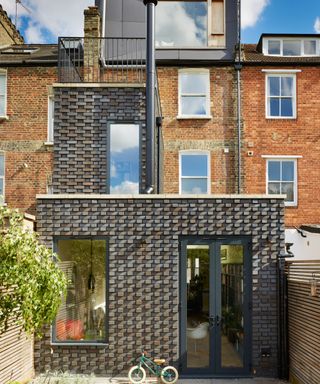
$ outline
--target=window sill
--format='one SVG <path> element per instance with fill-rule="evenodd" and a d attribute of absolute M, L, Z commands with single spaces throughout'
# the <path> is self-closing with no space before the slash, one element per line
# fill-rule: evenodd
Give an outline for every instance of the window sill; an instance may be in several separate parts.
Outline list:
<path fill-rule="evenodd" d="M 285 203 L 285 208 L 297 208 L 298 206 L 298 204 L 296 203 Z"/>
<path fill-rule="evenodd" d="M 206 120 L 211 120 L 213 118 L 212 115 L 179 115 L 175 118 L 177 118 L 177 120 L 186 120 L 190 119 L 195 120 L 193 119 Z"/>
<path fill-rule="evenodd" d="M 9 120 L 9 116 L 5 115 L 6 116 L 0 116 L 0 121 L 3 120 Z"/>
<path fill-rule="evenodd" d="M 54 143 L 50 141 L 48 141 L 44 142 L 44 145 L 47 146 L 53 146 L 54 144 Z"/>
<path fill-rule="evenodd" d="M 291 120 L 295 120 L 298 118 L 295 116 L 291 117 L 285 116 L 266 116 L 266 119 L 271 120 L 280 120 L 278 119 L 282 120 L 284 119 Z"/>
<path fill-rule="evenodd" d="M 65 347 L 66 346 L 70 347 L 75 346 L 93 347 L 97 348 L 98 347 L 104 348 L 109 347 L 109 344 L 107 343 L 97 343 L 91 342 L 93 343 L 87 342 L 51 342 L 50 345 L 55 346 L 61 346 Z"/>

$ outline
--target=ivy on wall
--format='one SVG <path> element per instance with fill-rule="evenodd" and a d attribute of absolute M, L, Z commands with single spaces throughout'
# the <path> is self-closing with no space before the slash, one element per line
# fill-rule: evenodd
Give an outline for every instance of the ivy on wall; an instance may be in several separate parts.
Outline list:
<path fill-rule="evenodd" d="M 61 302 L 61 297 L 66 291 L 67 279 L 54 260 L 57 256 L 53 254 L 51 250 L 40 244 L 36 234 L 23 225 L 23 217 L 19 212 L 0 205 L 0 334 L 6 331 L 12 322 L 18 323 L 27 334 L 35 333 L 40 336 L 42 326 L 51 322 L 54 318 Z"/>

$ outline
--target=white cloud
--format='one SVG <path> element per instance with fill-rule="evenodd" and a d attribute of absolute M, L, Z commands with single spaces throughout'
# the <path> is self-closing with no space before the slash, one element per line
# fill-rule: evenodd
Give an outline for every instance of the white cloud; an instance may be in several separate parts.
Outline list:
<path fill-rule="evenodd" d="M 316 33 L 320 33 L 320 17 L 317 17 L 314 24 L 314 29 Z"/>
<path fill-rule="evenodd" d="M 121 152 L 130 149 L 137 148 L 138 150 L 139 144 L 139 125 L 129 124 L 124 125 L 120 124 L 111 125 L 111 138 L 112 152 Z"/>
<path fill-rule="evenodd" d="M 46 39 L 46 33 L 45 29 L 55 36 L 83 36 L 83 11 L 90 5 L 94 5 L 94 0 L 22 0 L 22 4 L 30 10 L 30 14 L 24 7 L 18 4 L 18 29 L 22 30 L 20 21 L 23 16 L 29 18 L 28 24 L 25 30 L 25 37 L 27 42 L 30 43 L 44 42 Z M 2 0 L 1 3 L 4 10 L 7 11 L 13 22 L 15 21 L 15 1 L 11 0 Z"/>
<path fill-rule="evenodd" d="M 110 189 L 111 194 L 138 194 L 139 192 L 139 183 L 136 183 L 128 181 L 123 181 L 121 184 L 114 187 L 111 186 Z"/>
<path fill-rule="evenodd" d="M 250 27 L 253 27 L 260 19 L 263 12 L 267 6 L 269 4 L 270 0 L 242 0 L 241 5 L 241 24 L 243 29 Z"/>

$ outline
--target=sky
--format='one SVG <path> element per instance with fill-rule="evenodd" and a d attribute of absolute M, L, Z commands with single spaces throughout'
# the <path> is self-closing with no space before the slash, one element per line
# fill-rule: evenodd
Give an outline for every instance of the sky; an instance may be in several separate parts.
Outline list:
<path fill-rule="evenodd" d="M 257 42 L 261 33 L 320 33 L 320 0 L 242 0 L 242 43 L 253 43 Z M 22 5 L 18 4 L 18 28 L 25 38 L 27 43 L 56 43 L 58 36 L 83 36 L 83 10 L 88 6 L 94 4 L 94 0 L 21 0 L 22 4 L 30 11 L 28 12 Z M 16 0 L 1 0 L 2 5 L 14 22 L 15 20 L 15 4 Z"/>

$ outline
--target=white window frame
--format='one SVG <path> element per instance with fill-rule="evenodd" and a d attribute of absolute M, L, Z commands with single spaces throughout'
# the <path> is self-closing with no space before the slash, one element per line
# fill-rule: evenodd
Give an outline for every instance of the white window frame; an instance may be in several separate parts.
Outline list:
<path fill-rule="evenodd" d="M 296 73 L 297 71 L 276 72 L 270 71 L 266 71 L 265 82 L 265 115 L 267 119 L 296 119 L 297 117 L 297 111 L 296 102 L 297 98 L 296 81 Z M 272 99 L 269 95 L 269 88 L 268 81 L 269 77 L 291 77 L 293 80 L 293 94 L 292 98 L 293 102 L 293 115 L 291 116 L 273 116 L 268 114 L 268 111 L 269 99 Z M 282 95 L 278 96 L 279 99 L 284 98 L 288 98 L 288 96 L 280 96 Z M 274 99 L 277 96 L 273 96 Z"/>
<path fill-rule="evenodd" d="M 48 98 L 48 104 L 47 123 L 47 140 L 46 144 L 51 145 L 49 144 L 53 144 L 54 138 L 54 99 L 53 95 L 49 95 Z"/>
<path fill-rule="evenodd" d="M 0 119 L 8 119 L 7 114 L 7 70 L 0 69 L 0 76 L 3 76 L 5 80 L 5 87 L 4 95 L 1 96 L 4 96 L 4 114 L 0 114 Z"/>
<path fill-rule="evenodd" d="M 182 179 L 188 179 L 192 178 L 192 179 L 196 178 L 201 179 L 207 179 L 207 191 L 206 195 L 211 193 L 211 164 L 210 153 L 209 151 L 201 150 L 183 150 L 179 152 L 179 194 L 182 194 Z M 191 155 L 195 156 L 200 155 L 206 155 L 207 159 L 207 176 L 183 176 L 182 173 L 182 159 L 183 155 Z"/>
<path fill-rule="evenodd" d="M 312 38 L 312 37 L 308 38 L 298 37 L 289 37 L 283 38 L 279 37 L 278 39 L 275 35 L 275 37 L 264 38 L 263 41 L 263 54 L 266 56 L 292 57 L 313 57 L 320 56 L 320 39 L 316 37 Z M 300 41 L 300 55 L 295 56 L 283 55 L 283 42 L 285 41 Z M 316 53 L 313 55 L 309 55 L 304 53 L 304 42 L 307 41 L 316 41 Z M 278 54 L 269 54 L 268 50 L 269 42 L 270 41 L 279 41 L 280 43 L 280 53 Z"/>
<path fill-rule="evenodd" d="M 297 206 L 298 204 L 298 185 L 297 162 L 297 158 L 299 158 L 299 156 L 295 157 L 281 156 L 273 156 L 275 157 L 267 156 L 262 156 L 266 158 L 266 194 L 269 195 L 268 190 L 269 178 L 269 162 L 274 161 L 280 162 L 281 163 L 284 161 L 292 161 L 294 164 L 294 175 L 293 186 L 294 200 L 289 202 L 285 201 L 285 206 L 292 207 Z M 283 181 L 280 176 L 280 180 L 279 183 L 282 183 Z M 271 197 L 273 195 L 271 194 L 270 194 Z M 280 166 L 280 170 L 282 169 Z"/>
<path fill-rule="evenodd" d="M 178 114 L 177 119 L 211 119 L 212 117 L 210 113 L 210 69 L 192 68 L 187 69 L 180 69 L 178 72 Z M 207 75 L 206 93 L 193 93 L 181 94 L 181 76 L 186 74 L 203 74 Z M 182 104 L 181 100 L 183 96 L 206 96 L 206 115 L 190 115 L 182 114 Z"/>
<path fill-rule="evenodd" d="M 0 152 L 0 156 L 4 157 L 3 158 L 4 166 L 4 173 L 2 176 L 0 173 L 0 179 L 4 180 L 3 181 L 3 194 L 2 199 L 0 194 L 0 205 L 4 205 L 5 203 L 5 154 L 4 152 Z"/>

